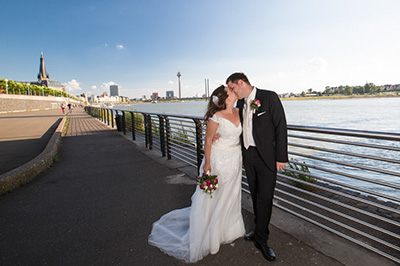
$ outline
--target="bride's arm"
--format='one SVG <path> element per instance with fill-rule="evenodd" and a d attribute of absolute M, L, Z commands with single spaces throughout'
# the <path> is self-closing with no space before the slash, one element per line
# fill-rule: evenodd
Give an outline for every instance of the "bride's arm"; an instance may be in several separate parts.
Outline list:
<path fill-rule="evenodd" d="M 204 150 L 205 156 L 205 163 L 203 168 L 203 172 L 206 173 L 209 171 L 211 172 L 210 157 L 211 153 L 212 141 L 214 136 L 216 132 L 218 127 L 218 123 L 210 119 L 207 123 L 205 141 L 205 146 Z"/>

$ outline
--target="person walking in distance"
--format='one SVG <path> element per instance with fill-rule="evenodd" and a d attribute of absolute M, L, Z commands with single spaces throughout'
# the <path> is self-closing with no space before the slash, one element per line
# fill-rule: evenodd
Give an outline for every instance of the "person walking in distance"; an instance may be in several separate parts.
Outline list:
<path fill-rule="evenodd" d="M 247 77 L 244 73 L 234 73 L 227 78 L 226 83 L 229 89 L 235 93 L 238 99 L 237 104 L 242 125 L 243 131 L 241 138 L 242 142 L 242 148 L 243 160 L 252 200 L 255 219 L 255 229 L 246 235 L 245 239 L 249 241 L 254 241 L 255 245 L 261 252 L 265 259 L 272 261 L 276 260 L 276 256 L 273 250 L 268 246 L 269 228 L 273 204 L 273 198 L 276 181 L 276 176 L 277 172 L 285 168 L 288 161 L 287 144 L 287 127 L 284 109 L 278 96 L 274 91 L 262 90 L 252 86 Z"/>

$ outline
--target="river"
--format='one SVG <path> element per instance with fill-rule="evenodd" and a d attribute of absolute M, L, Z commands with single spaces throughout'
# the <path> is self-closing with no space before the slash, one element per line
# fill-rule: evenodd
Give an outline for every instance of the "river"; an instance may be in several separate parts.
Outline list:
<path fill-rule="evenodd" d="M 287 119 L 287 123 L 291 125 L 316 126 L 324 127 L 389 132 L 400 132 L 400 97 L 394 97 L 390 98 L 356 98 L 336 100 L 283 100 L 282 103 L 284 107 Z M 134 110 L 149 112 L 203 116 L 206 110 L 207 102 L 203 101 L 188 101 L 184 102 L 159 103 L 155 104 L 138 104 L 127 106 L 124 108 Z M 123 108 L 122 106 L 117 108 Z"/>
<path fill-rule="evenodd" d="M 400 97 L 393 97 L 391 98 L 355 98 L 335 100 L 324 99 L 322 100 L 282 100 L 287 120 L 288 125 L 316 126 L 321 127 L 360 130 L 383 132 L 400 133 Z M 179 102 L 148 104 L 136 104 L 132 106 L 116 107 L 119 109 L 123 109 L 157 113 L 176 114 L 203 116 L 206 110 L 207 101 L 192 101 L 190 102 Z M 331 174 L 324 173 L 325 177 L 364 188 L 382 192 L 386 194 L 400 198 L 400 191 L 396 189 L 384 187 L 374 184 Z M 388 176 L 373 172 L 335 165 L 335 170 L 341 171 L 345 169 L 345 171 L 358 176 L 362 170 L 362 176 L 372 179 L 396 184 L 400 186 L 400 178 L 396 176 Z M 370 160 L 366 166 L 387 170 L 400 173 L 400 165 Z M 399 151 L 384 151 L 375 149 L 370 155 L 375 156 L 383 156 L 395 159 L 400 159 Z M 386 141 L 370 140 L 371 143 L 392 146 L 400 148 L 400 142 L 391 142 L 389 145 Z M 340 160 L 355 160 L 350 158 L 341 155 L 330 154 L 331 159 Z M 362 154 L 363 150 L 356 147 L 348 147 L 353 152 Z M 315 161 L 321 166 L 329 166 L 320 161 Z M 313 170 L 314 175 L 321 172 Z"/>

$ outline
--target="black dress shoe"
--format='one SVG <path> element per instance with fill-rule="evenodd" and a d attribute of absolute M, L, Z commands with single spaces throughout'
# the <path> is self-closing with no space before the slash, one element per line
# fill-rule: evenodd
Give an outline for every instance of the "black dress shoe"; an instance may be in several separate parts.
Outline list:
<path fill-rule="evenodd" d="M 276 260 L 276 256 L 272 249 L 266 244 L 263 244 L 261 245 L 255 242 L 255 246 L 260 250 L 264 258 L 269 261 L 274 261 Z"/>
<path fill-rule="evenodd" d="M 255 231 L 251 231 L 245 235 L 244 239 L 247 241 L 254 241 L 255 239 Z"/>

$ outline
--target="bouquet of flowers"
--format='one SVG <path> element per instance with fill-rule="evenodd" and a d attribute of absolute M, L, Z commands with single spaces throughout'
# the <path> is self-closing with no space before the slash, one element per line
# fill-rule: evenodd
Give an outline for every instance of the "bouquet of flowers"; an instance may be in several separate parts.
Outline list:
<path fill-rule="evenodd" d="M 212 192 L 218 188 L 218 182 L 217 175 L 209 175 L 209 173 L 206 174 L 200 177 L 198 177 L 198 180 L 199 188 L 204 191 L 202 192 L 209 194 L 212 199 Z"/>

